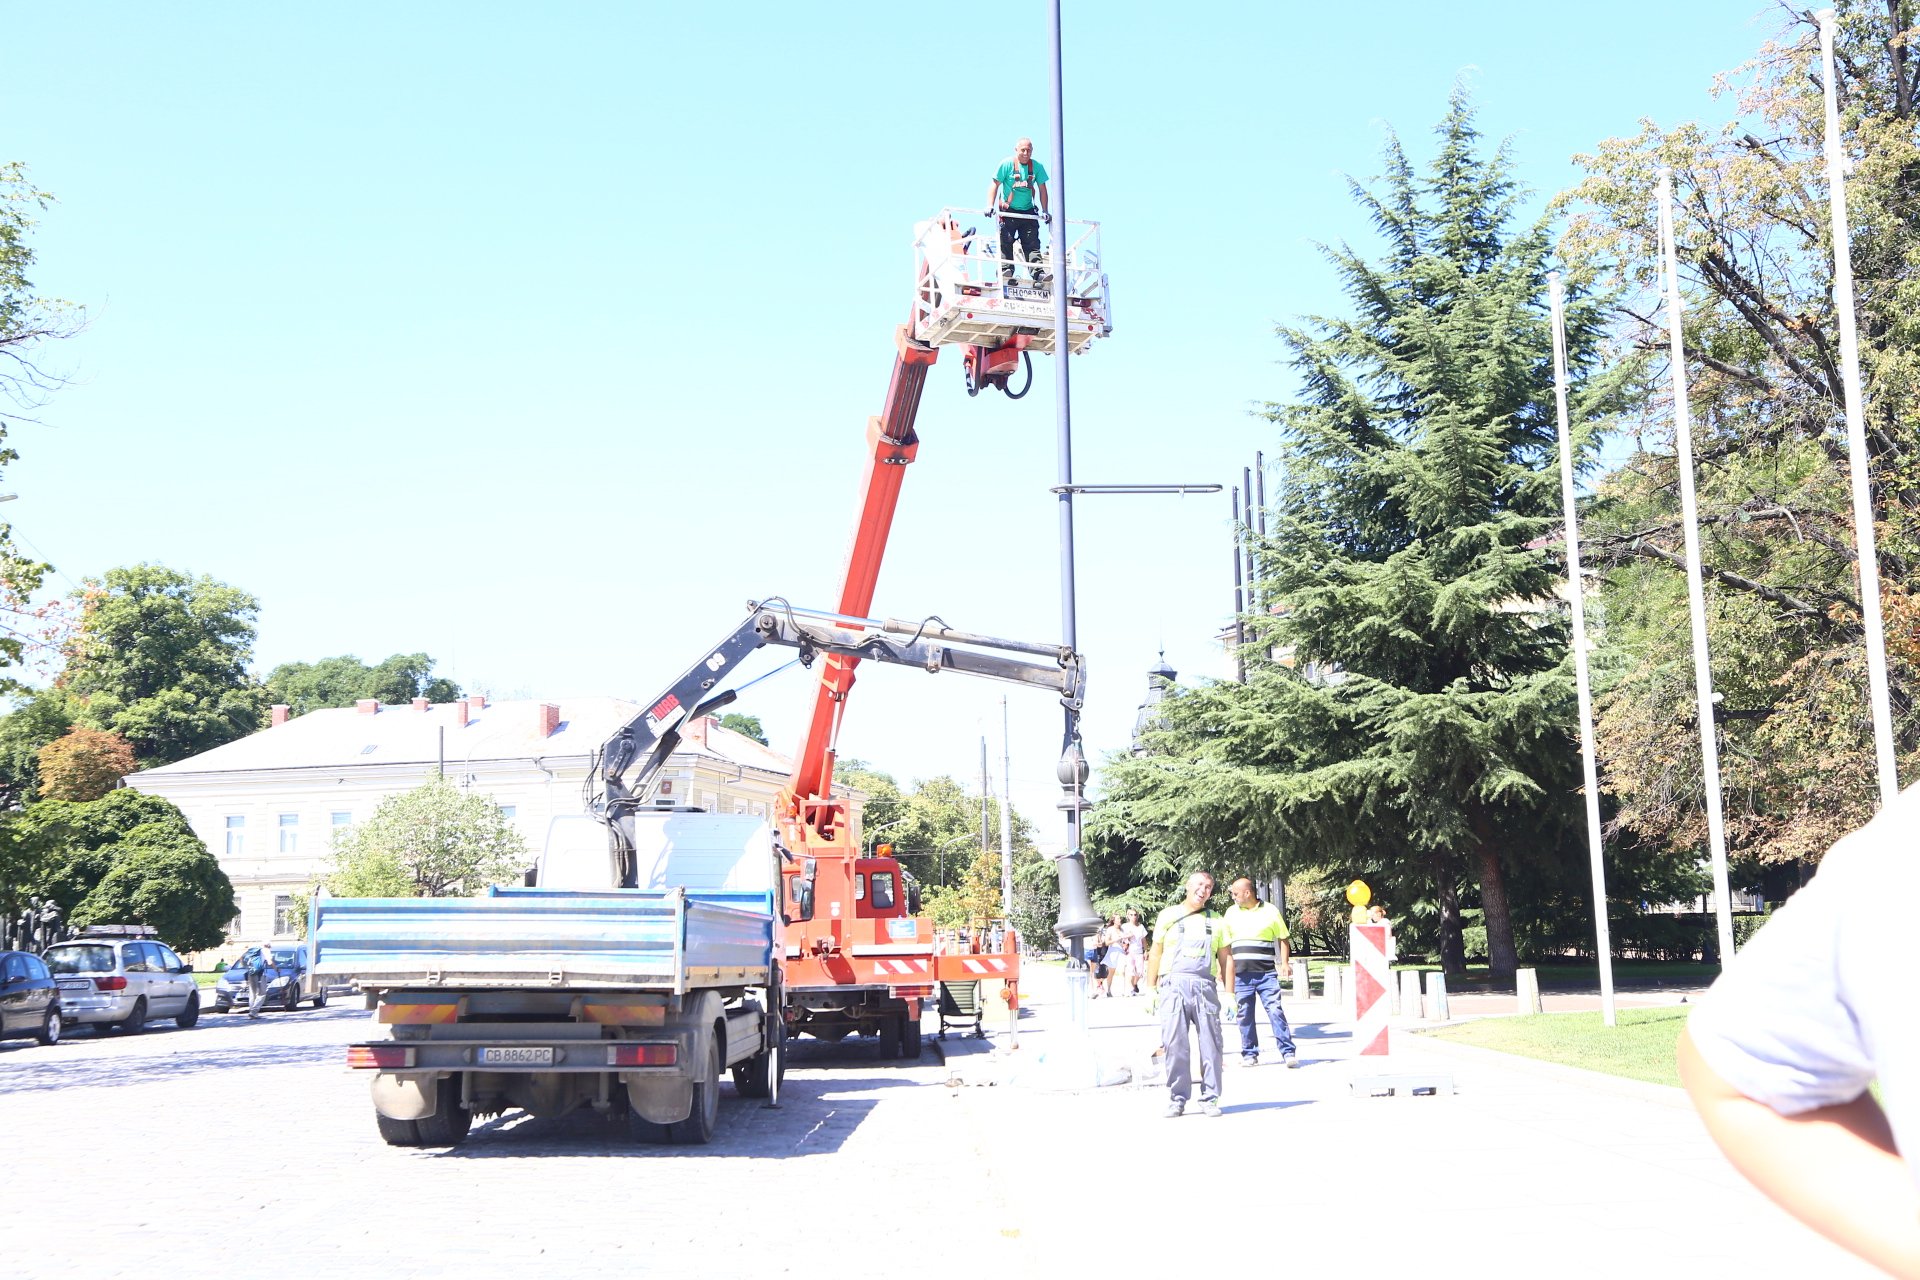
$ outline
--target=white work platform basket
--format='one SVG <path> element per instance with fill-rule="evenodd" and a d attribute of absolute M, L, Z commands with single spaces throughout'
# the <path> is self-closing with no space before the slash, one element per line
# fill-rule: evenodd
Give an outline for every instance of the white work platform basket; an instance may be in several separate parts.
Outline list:
<path fill-rule="evenodd" d="M 930 346 L 962 344 L 997 348 L 1018 335 L 1028 335 L 1027 350 L 1043 353 L 1055 352 L 1055 236 L 1065 233 L 1069 350 L 1079 355 L 1096 339 L 1112 333 L 1109 284 L 1102 268 L 1099 223 L 1079 221 L 1041 226 L 1043 260 L 1038 265 L 1050 278 L 1036 285 L 1031 264 L 1000 257 L 998 223 L 983 210 L 947 207 L 935 218 L 915 224 L 916 287 L 911 326 L 912 337 Z M 1016 273 L 1012 285 L 1004 283 L 1009 267 Z M 1002 218 L 1032 217 L 1004 212 Z"/>

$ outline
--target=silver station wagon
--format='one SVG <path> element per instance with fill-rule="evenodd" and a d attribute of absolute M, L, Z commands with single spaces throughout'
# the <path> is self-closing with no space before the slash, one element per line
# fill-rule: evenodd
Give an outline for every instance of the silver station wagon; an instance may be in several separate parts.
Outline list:
<path fill-rule="evenodd" d="M 121 935 L 84 933 L 80 938 L 53 946 L 43 956 L 58 986 L 61 1017 L 66 1024 L 85 1024 L 137 1033 L 152 1019 L 173 1019 L 180 1028 L 194 1027 L 200 1012 L 199 992 L 189 966 L 168 946 L 147 938 L 129 938 Z"/>

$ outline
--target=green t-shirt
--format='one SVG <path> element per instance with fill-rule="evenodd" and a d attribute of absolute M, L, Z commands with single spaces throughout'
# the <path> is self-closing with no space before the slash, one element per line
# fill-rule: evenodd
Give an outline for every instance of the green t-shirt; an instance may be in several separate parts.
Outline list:
<path fill-rule="evenodd" d="M 1162 948 L 1158 977 L 1178 973 L 1205 977 L 1212 975 L 1214 954 L 1219 948 L 1221 918 L 1211 912 L 1191 913 L 1183 902 L 1163 910 L 1157 917 L 1152 940 Z"/>
<path fill-rule="evenodd" d="M 1021 166 L 1011 156 L 999 166 L 995 179 L 999 185 L 1001 201 L 1014 212 L 1032 212 L 1035 207 L 1035 187 L 1049 180 L 1047 172 L 1037 160 Z"/>

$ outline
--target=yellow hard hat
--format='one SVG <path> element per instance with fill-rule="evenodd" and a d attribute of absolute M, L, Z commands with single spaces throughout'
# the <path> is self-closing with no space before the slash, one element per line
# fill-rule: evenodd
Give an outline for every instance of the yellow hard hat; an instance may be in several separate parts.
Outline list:
<path fill-rule="evenodd" d="M 1346 898 L 1353 906 L 1364 907 L 1371 901 L 1371 892 L 1369 887 L 1364 881 L 1356 879 L 1350 883 L 1346 890 Z"/>

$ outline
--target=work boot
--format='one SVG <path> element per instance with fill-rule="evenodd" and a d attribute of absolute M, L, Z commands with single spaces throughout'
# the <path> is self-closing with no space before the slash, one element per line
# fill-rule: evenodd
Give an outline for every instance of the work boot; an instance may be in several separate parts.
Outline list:
<path fill-rule="evenodd" d="M 1283 1055 L 1283 1060 L 1284 1066 L 1288 1069 L 1298 1069 L 1301 1065 L 1296 1054 L 1291 1051 Z"/>

